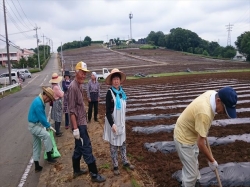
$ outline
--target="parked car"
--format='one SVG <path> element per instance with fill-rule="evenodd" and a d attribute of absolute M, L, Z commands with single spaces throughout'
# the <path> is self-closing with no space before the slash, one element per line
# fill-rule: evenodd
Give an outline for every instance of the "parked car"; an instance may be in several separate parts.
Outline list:
<path fill-rule="evenodd" d="M 2 73 L 0 76 L 0 84 L 9 84 L 9 74 L 8 72 L 6 73 Z M 13 71 L 12 70 L 11 75 L 12 84 L 19 83 L 18 73 L 17 71 Z"/>
<path fill-rule="evenodd" d="M 31 74 L 28 69 L 19 69 L 21 70 L 17 70 L 22 74 L 23 74 L 25 78 L 31 78 Z"/>

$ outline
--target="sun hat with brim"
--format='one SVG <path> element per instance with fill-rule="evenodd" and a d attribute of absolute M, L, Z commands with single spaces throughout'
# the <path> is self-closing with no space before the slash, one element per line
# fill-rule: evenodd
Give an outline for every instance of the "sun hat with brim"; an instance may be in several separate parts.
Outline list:
<path fill-rule="evenodd" d="M 43 86 L 42 89 L 45 94 L 53 101 L 55 101 L 54 94 L 53 90 L 49 87 L 47 87 Z"/>
<path fill-rule="evenodd" d="M 65 71 L 64 74 L 64 79 L 65 77 L 65 76 L 69 76 L 70 77 L 71 76 L 69 71 Z"/>
<path fill-rule="evenodd" d="M 90 72 L 89 71 L 87 68 L 87 64 L 81 61 L 77 63 L 75 67 L 75 70 L 81 70 L 86 72 Z"/>
<path fill-rule="evenodd" d="M 58 76 L 58 74 L 57 73 L 53 73 L 52 76 L 51 81 L 50 79 L 49 83 L 57 83 L 61 82 L 63 77 L 62 76 Z"/>
<path fill-rule="evenodd" d="M 236 91 L 233 88 L 229 87 L 225 87 L 223 88 L 218 91 L 218 95 L 224 105 L 225 110 L 228 116 L 228 117 L 232 118 L 236 118 L 237 117 L 236 110 L 237 99 L 237 95 Z"/>
<path fill-rule="evenodd" d="M 121 78 L 120 84 L 121 83 L 123 83 L 126 79 L 126 75 L 118 69 L 116 68 L 114 68 L 108 76 L 107 76 L 105 81 L 107 85 L 112 85 L 112 80 L 111 79 L 112 75 L 116 73 L 120 74 Z"/>

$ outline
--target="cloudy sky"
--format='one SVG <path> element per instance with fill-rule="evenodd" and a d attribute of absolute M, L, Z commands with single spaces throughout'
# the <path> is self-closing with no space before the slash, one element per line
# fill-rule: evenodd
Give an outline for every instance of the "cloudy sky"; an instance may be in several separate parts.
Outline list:
<path fill-rule="evenodd" d="M 169 33 L 170 29 L 179 27 L 190 30 L 198 34 L 202 38 L 209 41 L 217 41 L 221 46 L 226 46 L 228 42 L 228 28 L 230 23 L 231 45 L 233 45 L 239 35 L 250 30 L 250 0 L 5 0 L 7 12 L 7 23 L 9 40 L 22 48 L 36 48 L 35 32 L 34 27 L 39 27 L 38 32 L 38 36 L 42 44 L 49 39 L 53 41 L 53 46 L 54 52 L 62 44 L 76 40 L 83 40 L 85 36 L 89 36 L 94 40 L 101 40 L 106 41 L 112 38 L 128 39 L 130 34 L 130 24 L 129 13 L 134 14 L 131 20 L 132 26 L 132 37 L 137 40 L 141 38 L 145 38 L 151 31 L 161 31 L 165 34 Z M 5 47 L 5 33 L 3 7 L 3 0 L 0 0 L 0 47 Z"/>

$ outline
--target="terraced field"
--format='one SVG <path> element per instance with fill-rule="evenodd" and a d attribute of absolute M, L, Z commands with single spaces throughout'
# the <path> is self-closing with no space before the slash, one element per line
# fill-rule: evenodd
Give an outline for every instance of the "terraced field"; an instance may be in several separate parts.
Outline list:
<path fill-rule="evenodd" d="M 68 51 L 64 51 L 65 68 L 70 70 L 71 66 L 82 60 L 87 63 L 88 69 L 99 72 L 104 67 L 110 69 L 119 68 L 129 76 L 131 76 L 139 72 L 150 74 L 172 72 L 183 72 L 188 68 L 193 71 L 206 71 L 212 73 L 196 75 L 191 73 L 185 76 L 179 76 L 152 78 L 145 78 L 133 80 L 128 80 L 124 83 L 123 87 L 128 96 L 126 125 L 128 154 L 132 163 L 136 166 L 138 172 L 145 186 L 178 186 L 179 184 L 176 178 L 173 178 L 173 174 L 180 170 L 182 166 L 175 150 L 171 143 L 173 140 L 173 127 L 179 115 L 192 100 L 202 93 L 208 90 L 218 90 L 225 86 L 232 86 L 238 94 L 238 102 L 237 107 L 238 119 L 229 121 L 226 115 L 216 115 L 208 136 L 214 139 L 209 139 L 214 156 L 220 165 L 235 162 L 241 163 L 245 162 L 250 163 L 250 144 L 247 138 L 250 138 L 250 83 L 250 72 L 230 73 L 213 73 L 217 71 L 233 69 L 250 69 L 250 63 L 239 63 L 230 61 L 207 59 L 199 57 L 186 55 L 182 53 L 160 49 L 147 51 L 145 50 L 134 49 L 113 51 L 98 46 L 94 46 L 86 48 Z M 108 87 L 102 82 L 101 86 L 102 94 L 99 110 L 99 119 L 104 119 L 105 113 L 105 97 Z M 247 178 L 243 179 L 246 183 L 231 183 L 225 179 L 221 182 L 227 186 L 246 186 L 250 183 Z M 199 156 L 200 169 L 204 169 L 208 166 L 207 161 L 201 152 Z M 210 181 L 203 183 L 203 186 L 215 186 L 217 185 Z M 216 177 L 212 172 L 208 170 L 203 177 L 209 175 Z M 223 170 L 219 168 L 220 175 L 223 175 Z M 229 135 L 242 135 L 245 137 L 240 136 L 232 137 Z M 221 137 L 227 137 L 230 141 L 225 140 Z M 250 173 L 250 169 L 247 168 L 248 174 Z"/>

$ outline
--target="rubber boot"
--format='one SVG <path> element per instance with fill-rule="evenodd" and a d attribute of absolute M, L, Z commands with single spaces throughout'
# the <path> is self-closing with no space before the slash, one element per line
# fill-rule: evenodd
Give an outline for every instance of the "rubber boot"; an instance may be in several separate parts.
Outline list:
<path fill-rule="evenodd" d="M 39 165 L 39 162 L 38 161 L 34 161 L 35 165 L 35 172 L 39 172 L 42 171 L 43 167 Z"/>
<path fill-rule="evenodd" d="M 87 169 L 82 169 L 81 171 L 80 166 L 80 158 L 78 159 L 73 159 L 72 157 L 73 172 L 73 178 L 75 178 L 79 176 L 87 173 Z"/>
<path fill-rule="evenodd" d="M 57 163 L 56 159 L 53 159 L 51 155 L 52 154 L 51 150 L 50 152 L 47 152 L 47 160 L 49 164 L 53 164 L 53 165 Z"/>
<path fill-rule="evenodd" d="M 106 178 L 98 174 L 97 167 L 96 168 L 96 163 L 94 162 L 90 164 L 88 164 L 88 166 L 91 177 L 92 182 L 96 182 L 100 183 L 106 181 Z"/>

